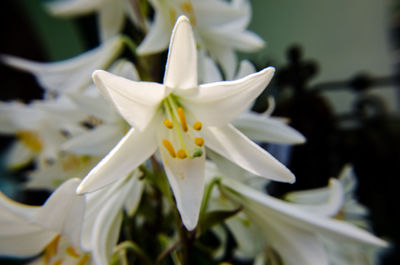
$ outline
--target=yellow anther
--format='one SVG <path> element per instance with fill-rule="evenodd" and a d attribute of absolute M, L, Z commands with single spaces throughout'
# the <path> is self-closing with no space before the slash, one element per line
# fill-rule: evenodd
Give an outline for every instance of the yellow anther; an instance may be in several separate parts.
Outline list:
<path fill-rule="evenodd" d="M 18 138 L 21 142 L 23 144 L 29 149 L 32 151 L 37 152 L 41 151 L 43 146 L 42 143 L 42 141 L 37 133 L 33 131 L 24 130 L 20 130 L 17 132 L 17 136 Z"/>
<path fill-rule="evenodd" d="M 187 157 L 186 153 L 183 149 L 179 149 L 177 153 L 178 158 L 183 159 L 185 159 Z"/>
<path fill-rule="evenodd" d="M 80 256 L 72 246 L 70 246 L 66 248 L 66 253 L 70 256 L 75 258 L 79 258 Z"/>
<path fill-rule="evenodd" d="M 182 128 L 184 132 L 187 132 L 188 130 L 188 126 L 187 124 L 185 115 L 183 110 L 180 106 L 178 109 L 177 107 L 177 112 Z"/>
<path fill-rule="evenodd" d="M 163 123 L 168 129 L 172 129 L 173 127 L 173 123 L 169 120 L 167 119 L 163 121 Z"/>
<path fill-rule="evenodd" d="M 68 155 L 62 160 L 61 165 L 63 170 L 65 171 L 76 170 L 80 168 L 82 164 L 81 165 L 81 160 L 78 156 L 70 154 L 71 155 Z"/>
<path fill-rule="evenodd" d="M 167 150 L 169 153 L 171 157 L 175 158 L 176 156 L 175 150 L 174 149 L 170 141 L 166 139 L 165 138 L 162 142 L 164 146 Z"/>
<path fill-rule="evenodd" d="M 177 19 L 177 12 L 173 9 L 169 9 L 169 16 L 171 24 L 172 25 L 174 25 Z"/>
<path fill-rule="evenodd" d="M 192 25 L 196 25 L 196 19 L 194 11 L 193 6 L 190 2 L 185 2 L 180 5 L 180 6 L 183 12 L 188 16 L 190 21 Z"/>
<path fill-rule="evenodd" d="M 200 121 L 196 121 L 193 126 L 193 129 L 199 131 L 202 129 L 202 123 Z"/>
<path fill-rule="evenodd" d="M 200 147 L 202 147 L 204 144 L 204 139 L 200 137 L 196 137 L 194 142 L 195 142 L 196 145 Z"/>
<path fill-rule="evenodd" d="M 61 265 L 63 261 L 63 259 L 59 258 L 61 259 L 59 259 L 52 263 L 52 265 Z"/>
<path fill-rule="evenodd" d="M 83 265 L 89 260 L 90 256 L 91 255 L 87 254 L 85 255 L 78 261 L 77 265 Z"/>
<path fill-rule="evenodd" d="M 49 264 L 50 261 L 53 256 L 57 255 L 57 251 L 60 239 L 60 235 L 58 235 L 46 246 L 44 255 L 43 260 L 44 264 Z"/>

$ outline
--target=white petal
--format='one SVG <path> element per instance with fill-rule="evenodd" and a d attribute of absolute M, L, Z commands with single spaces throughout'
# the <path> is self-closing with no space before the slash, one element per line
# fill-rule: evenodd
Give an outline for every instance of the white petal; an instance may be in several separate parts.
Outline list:
<path fill-rule="evenodd" d="M 288 224 L 315 233 L 319 233 L 322 235 L 338 240 L 346 241 L 373 246 L 383 247 L 388 246 L 386 242 L 365 231 L 347 223 L 326 218 L 311 214 L 307 211 L 296 208 L 296 206 L 279 200 L 250 188 L 240 183 L 228 178 L 224 178 L 222 183 L 249 199 L 242 203 L 253 212 L 258 212 L 260 216 L 264 216 L 266 218 L 273 218 L 284 221 Z"/>
<path fill-rule="evenodd" d="M 49 11 L 51 13 L 54 15 L 67 16 L 77 15 L 81 15 L 89 13 L 94 11 L 99 8 L 103 1 L 101 0 L 58 0 L 46 3 L 46 7 Z"/>
<path fill-rule="evenodd" d="M 242 113 L 238 118 L 232 121 L 233 125 L 251 139 L 255 141 L 265 142 L 270 143 L 293 144 L 299 144 L 305 142 L 305 138 L 303 135 L 280 120 L 254 113 Z"/>
<path fill-rule="evenodd" d="M 185 158 L 187 159 L 172 158 L 165 150 L 161 149 L 161 155 L 162 153 L 164 167 L 166 171 L 169 182 L 173 191 L 174 195 L 183 223 L 188 230 L 193 230 L 197 225 L 201 203 L 202 201 L 204 187 L 205 155 L 195 158 Z"/>
<path fill-rule="evenodd" d="M 210 127 L 204 128 L 204 137 L 206 146 L 245 169 L 256 175 L 270 179 L 285 182 L 294 182 L 295 178 L 293 174 L 283 165 L 263 149 L 251 141 L 232 126 L 228 125 L 223 127 Z"/>
<path fill-rule="evenodd" d="M 93 79 L 96 85 L 105 96 L 107 98 L 111 99 L 113 104 L 126 121 L 139 130 L 143 130 L 149 123 L 158 109 L 160 103 L 166 95 L 166 91 L 164 86 L 157 83 L 149 82 L 142 82 L 132 81 L 101 70 L 98 70 L 93 73 Z"/>
<path fill-rule="evenodd" d="M 235 77 L 235 79 L 238 79 L 246 77 L 248 75 L 252 74 L 256 72 L 256 70 L 254 66 L 250 61 L 246 60 L 242 60 L 239 65 L 239 68 L 237 73 Z"/>
<path fill-rule="evenodd" d="M 53 231 L 63 235 L 69 238 L 70 242 L 77 246 L 80 246 L 80 236 L 84 213 L 85 207 L 85 200 L 83 196 L 76 195 L 75 191 L 80 181 L 79 179 L 70 179 L 62 184 L 49 198 L 43 206 L 39 210 L 33 221 L 45 229 Z"/>
<path fill-rule="evenodd" d="M 196 89 L 198 84 L 197 73 L 197 55 L 196 44 L 190 21 L 184 16 L 180 16 L 177 21 L 171 36 L 168 56 L 164 78 L 164 85 L 177 91 L 182 90 Z"/>
<path fill-rule="evenodd" d="M 9 168 L 13 169 L 17 169 L 20 167 L 24 166 L 28 163 L 32 161 L 32 160 L 35 156 L 35 153 L 33 152 L 24 145 L 19 141 L 15 141 L 9 148 L 7 151 L 7 155 L 5 159 L 5 163 Z"/>
<path fill-rule="evenodd" d="M 206 55 L 201 55 L 199 59 L 201 63 L 201 65 L 199 71 L 201 70 L 203 73 L 201 74 L 202 78 L 202 83 L 206 83 L 217 82 L 224 80 L 223 79 L 219 70 L 216 64 L 211 58 Z"/>
<path fill-rule="evenodd" d="M 62 144 L 61 149 L 72 153 L 79 154 L 88 155 L 103 156 L 107 154 L 118 142 L 123 136 L 122 128 L 115 124 L 110 125 L 101 125 L 95 128 L 68 140 Z"/>
<path fill-rule="evenodd" d="M 268 237 L 270 244 L 273 246 L 274 250 L 278 252 L 285 264 L 290 265 L 306 264 L 309 265 L 329 265 L 328 258 L 322 242 L 318 238 L 316 235 L 305 230 L 282 223 L 281 220 L 275 220 L 271 218 L 271 219 L 268 223 L 261 221 L 260 225 L 264 226 L 265 232 L 265 236 Z M 253 215 L 249 213 L 251 218 Z"/>
<path fill-rule="evenodd" d="M 146 55 L 154 53 L 163 51 L 163 50 L 167 49 L 170 36 L 171 29 L 171 25 L 166 20 L 163 16 L 161 12 L 156 12 L 154 22 L 151 24 L 149 32 L 146 35 L 144 39 L 137 49 L 137 53 L 141 55 Z"/>
<path fill-rule="evenodd" d="M 135 178 L 135 182 L 130 190 L 130 196 L 127 196 L 124 207 L 126 211 L 129 216 L 133 216 L 138 208 L 141 200 L 142 195 L 145 185 L 145 181 L 138 179 L 140 178 L 142 174 L 137 171 L 136 170 L 136 174 L 131 178 Z"/>
<path fill-rule="evenodd" d="M 24 205 L 7 198 L 4 194 L 0 192 L 0 256 L 10 256 L 27 257 L 40 253 L 48 243 L 52 240 L 56 233 L 51 231 L 47 231 L 38 225 L 32 224 L 32 220 L 40 208 L 41 207 Z"/>
<path fill-rule="evenodd" d="M 59 91 L 74 91 L 83 89 L 90 84 L 90 76 L 93 71 L 97 69 L 101 69 L 108 66 L 120 52 L 122 50 L 123 44 L 122 38 L 116 37 L 102 44 L 102 45 L 94 49 L 79 55 L 70 59 L 56 62 L 46 63 L 41 63 L 27 60 L 12 56 L 4 55 L 0 58 L 2 62 L 23 71 L 29 72 L 35 75 L 40 85 L 46 90 Z"/>
<path fill-rule="evenodd" d="M 218 82 L 214 83 L 200 85 L 197 94 L 186 98 L 180 102 L 189 110 L 196 115 L 196 118 L 205 124 L 213 126 L 218 126 L 225 125 L 238 116 L 252 104 L 253 100 L 263 91 L 270 81 L 274 72 L 274 68 L 270 67 L 241 79 L 233 81 Z"/>
<path fill-rule="evenodd" d="M 103 1 L 103 5 L 101 7 L 98 12 L 98 16 L 100 32 L 100 38 L 102 42 L 103 42 L 117 35 L 122 29 L 124 22 L 124 7 L 123 0 L 114 0 L 112 1 Z"/>
<path fill-rule="evenodd" d="M 341 184 L 338 180 L 331 178 L 329 184 L 329 186 L 325 188 L 319 189 L 292 192 L 286 195 L 285 198 L 290 201 L 296 204 L 297 207 L 315 214 L 328 217 L 332 217 L 336 215 L 340 211 L 343 206 L 345 197 L 343 188 Z"/>
<path fill-rule="evenodd" d="M 106 202 L 102 204 L 99 212 L 93 225 L 93 235 L 91 239 L 91 242 L 93 257 L 95 264 L 101 265 L 105 265 L 109 264 L 113 249 L 117 242 L 119 236 L 122 220 L 122 211 L 124 202 L 132 190 L 132 186 L 137 180 L 136 178 L 132 177 L 127 180 L 118 183 L 118 186 L 114 186 L 115 190 L 111 193 L 111 197 L 107 197 Z"/>
<path fill-rule="evenodd" d="M 157 147 L 157 142 L 154 134 L 155 132 L 153 127 L 149 126 L 150 128 L 141 132 L 134 129 L 131 129 L 100 163 L 96 167 L 92 169 L 79 186 L 77 190 L 80 194 L 97 190 L 121 178 L 123 178 L 142 163 L 154 153 Z"/>

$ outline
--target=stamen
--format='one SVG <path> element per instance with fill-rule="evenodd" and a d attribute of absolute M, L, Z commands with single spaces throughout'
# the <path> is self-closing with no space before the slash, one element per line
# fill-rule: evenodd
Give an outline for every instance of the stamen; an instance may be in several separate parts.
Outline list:
<path fill-rule="evenodd" d="M 77 264 L 78 265 L 83 265 L 89 260 L 90 256 L 91 255 L 87 254 L 85 255 L 81 258 Z"/>
<path fill-rule="evenodd" d="M 68 255 L 75 258 L 79 258 L 80 256 L 72 246 L 68 246 L 70 247 L 67 247 L 66 252 Z"/>
<path fill-rule="evenodd" d="M 200 137 L 196 137 L 195 140 L 195 144 L 200 147 L 202 147 L 204 144 L 204 139 Z"/>
<path fill-rule="evenodd" d="M 189 21 L 190 19 L 192 25 L 196 25 L 196 19 L 193 7 L 191 3 L 189 2 L 185 2 L 180 5 L 181 8 L 186 14 L 189 18 Z"/>
<path fill-rule="evenodd" d="M 178 158 L 183 159 L 185 159 L 187 157 L 186 153 L 183 149 L 179 149 L 177 153 Z"/>
<path fill-rule="evenodd" d="M 177 19 L 177 12 L 173 9 L 169 9 L 169 16 L 171 24 L 174 25 Z"/>
<path fill-rule="evenodd" d="M 59 258 L 61 259 L 56 260 L 52 265 L 58 265 L 62 264 L 63 260 L 64 259 Z"/>
<path fill-rule="evenodd" d="M 177 112 L 182 128 L 184 132 L 187 132 L 188 130 L 188 126 L 187 124 L 185 115 L 183 110 L 180 106 L 178 109 L 177 107 Z"/>
<path fill-rule="evenodd" d="M 202 129 L 202 123 L 200 121 L 196 121 L 193 126 L 193 129 L 199 131 Z"/>
<path fill-rule="evenodd" d="M 51 257 L 57 255 L 57 251 L 60 239 L 60 237 L 62 236 L 58 235 L 46 246 L 44 256 L 43 258 L 44 264 L 49 264 Z"/>
<path fill-rule="evenodd" d="M 167 119 L 163 121 L 163 123 L 168 129 L 172 129 L 173 127 L 173 123 L 169 120 Z"/>
<path fill-rule="evenodd" d="M 43 147 L 42 141 L 40 138 L 38 133 L 33 131 L 25 130 L 20 130 L 17 132 L 17 136 L 18 138 L 21 142 L 23 144 L 29 149 L 32 151 L 37 152 L 41 151 Z"/>
<path fill-rule="evenodd" d="M 165 148 L 166 148 L 169 153 L 171 157 L 175 158 L 176 156 L 175 150 L 174 149 L 170 141 L 166 139 L 165 139 L 162 141 Z"/>

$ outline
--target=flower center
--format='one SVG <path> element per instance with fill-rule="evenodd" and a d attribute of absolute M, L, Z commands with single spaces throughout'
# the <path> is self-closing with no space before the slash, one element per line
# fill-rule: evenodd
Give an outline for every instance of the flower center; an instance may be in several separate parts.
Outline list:
<path fill-rule="evenodd" d="M 90 254 L 84 253 L 78 248 L 76 248 L 69 244 L 68 240 L 64 237 L 58 235 L 46 246 L 42 260 L 42 265 L 57 265 L 68 264 L 84 265 L 88 262 L 90 258 Z"/>
<path fill-rule="evenodd" d="M 179 105 L 176 99 L 172 94 L 163 101 L 163 108 L 165 116 L 163 123 L 164 131 L 166 128 L 167 132 L 163 134 L 162 144 L 165 149 L 172 158 L 177 158 L 181 159 L 190 158 L 194 158 L 202 156 L 204 152 L 204 140 L 200 135 L 202 128 L 202 124 L 199 120 L 191 124 L 190 121 L 194 119 L 188 119 L 184 109 Z"/>

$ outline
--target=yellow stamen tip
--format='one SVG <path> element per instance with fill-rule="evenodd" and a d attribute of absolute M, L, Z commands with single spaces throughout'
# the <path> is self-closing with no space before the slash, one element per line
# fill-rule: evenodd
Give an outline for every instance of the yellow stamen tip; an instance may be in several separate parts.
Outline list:
<path fill-rule="evenodd" d="M 185 159 L 187 157 L 186 153 L 183 149 L 179 149 L 177 153 L 178 158 L 183 159 Z"/>
<path fill-rule="evenodd" d="M 200 137 L 196 137 L 194 142 L 195 142 L 196 145 L 200 147 L 202 147 L 204 144 L 204 139 Z"/>
<path fill-rule="evenodd" d="M 61 265 L 63 263 L 63 259 L 59 259 L 55 261 L 52 265 Z"/>
<path fill-rule="evenodd" d="M 68 246 L 70 247 L 67 247 L 66 252 L 68 255 L 75 258 L 79 258 L 80 256 L 72 246 Z"/>
<path fill-rule="evenodd" d="M 172 129 L 173 128 L 173 124 L 169 119 L 168 121 L 167 119 L 163 121 L 163 123 L 168 129 Z"/>
<path fill-rule="evenodd" d="M 183 110 L 180 106 L 178 109 L 177 107 L 177 112 L 182 128 L 184 132 L 187 132 L 188 130 L 188 128 L 185 115 Z"/>
<path fill-rule="evenodd" d="M 164 146 L 167 150 L 169 153 L 171 157 L 175 158 L 176 156 L 175 150 L 174 149 L 170 141 L 166 139 L 165 138 L 162 142 Z"/>
<path fill-rule="evenodd" d="M 17 136 L 18 138 L 21 142 L 23 144 L 29 149 L 34 152 L 38 152 L 42 150 L 43 146 L 42 140 L 37 132 L 26 130 L 20 130 L 17 132 Z"/>
<path fill-rule="evenodd" d="M 195 130 L 200 131 L 202 128 L 202 123 L 198 121 L 194 123 L 193 128 Z"/>
<path fill-rule="evenodd" d="M 87 254 L 85 255 L 78 261 L 77 265 L 83 265 L 89 260 L 90 256 L 91 255 Z"/>

